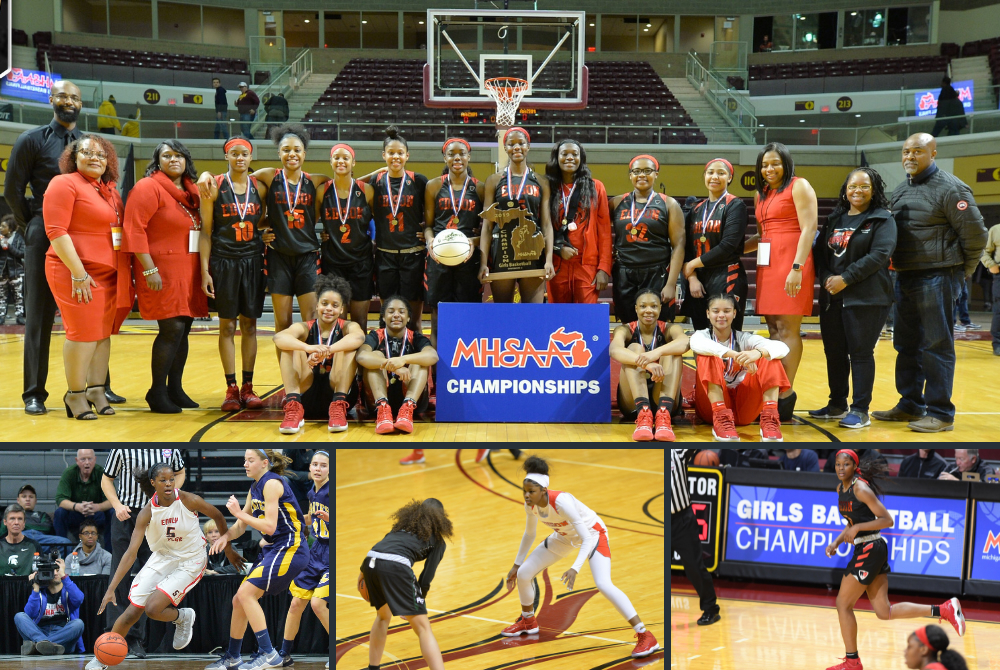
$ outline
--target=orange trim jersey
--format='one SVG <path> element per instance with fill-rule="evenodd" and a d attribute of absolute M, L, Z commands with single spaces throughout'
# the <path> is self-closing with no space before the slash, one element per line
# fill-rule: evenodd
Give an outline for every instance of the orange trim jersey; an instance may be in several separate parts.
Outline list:
<path fill-rule="evenodd" d="M 158 496 L 154 496 L 151 502 L 151 518 L 145 532 L 145 538 L 152 552 L 166 554 L 175 558 L 181 558 L 204 555 L 207 541 L 200 527 L 198 514 L 186 508 L 181 500 L 179 491 L 175 489 L 175 501 L 170 505 L 165 507 L 158 504 Z"/>
<path fill-rule="evenodd" d="M 595 513 L 569 493 L 548 490 L 549 504 L 546 508 L 524 505 L 527 518 L 527 526 L 515 564 L 523 564 L 527 557 L 539 521 L 552 530 L 552 534 L 545 541 L 561 541 L 573 547 L 581 547 L 576 559 L 571 567 L 579 573 L 584 563 L 595 549 L 601 554 L 610 558 L 610 552 L 605 524 Z"/>

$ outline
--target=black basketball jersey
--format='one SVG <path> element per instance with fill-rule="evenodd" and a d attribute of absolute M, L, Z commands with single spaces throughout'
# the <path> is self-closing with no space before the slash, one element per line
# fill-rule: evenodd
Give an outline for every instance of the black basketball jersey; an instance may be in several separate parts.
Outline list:
<path fill-rule="evenodd" d="M 635 222 L 631 221 L 634 191 L 624 196 L 612 216 L 614 239 L 614 252 L 618 262 L 629 267 L 637 267 L 658 264 L 668 264 L 672 251 L 669 233 L 669 211 L 666 198 L 663 194 L 651 193 L 648 203 L 635 203 Z"/>
<path fill-rule="evenodd" d="M 657 320 L 651 344 L 647 345 L 642 341 L 638 321 L 634 321 L 626 324 L 631 332 L 631 336 L 626 345 L 636 343 L 642 345 L 646 351 L 651 351 L 657 347 L 667 343 L 666 330 L 668 326 L 666 322 Z"/>
<path fill-rule="evenodd" d="M 516 209 L 521 206 L 527 209 L 531 217 L 540 228 L 542 223 L 540 215 L 542 199 L 542 193 L 540 183 L 533 169 L 528 168 L 528 172 L 520 198 L 517 198 L 523 175 L 509 174 L 509 166 L 504 172 L 500 174 L 500 178 L 495 188 L 494 197 L 498 209 Z M 508 193 L 508 186 L 507 181 L 508 173 L 513 193 Z"/>
<path fill-rule="evenodd" d="M 389 358 L 418 352 L 432 343 L 422 332 L 416 332 L 406 327 L 404 336 L 399 338 L 389 336 L 387 328 L 372 329 L 367 335 L 364 343 L 369 345 L 373 351 L 380 351 Z M 388 340 L 388 354 L 386 350 Z"/>
<path fill-rule="evenodd" d="M 241 258 L 263 253 L 263 244 L 259 227 L 263 211 L 256 178 L 248 176 L 249 202 L 246 193 L 239 195 L 235 193 L 225 175 L 215 176 L 218 187 L 218 196 L 213 204 L 213 226 L 211 238 L 212 255 L 229 258 Z M 240 217 L 240 211 L 245 205 L 244 216 Z"/>
<path fill-rule="evenodd" d="M 297 184 L 286 183 L 283 169 L 277 170 L 267 194 L 267 219 L 275 238 L 271 248 L 287 255 L 296 255 L 318 250 L 319 242 L 316 232 L 315 211 L 316 189 L 307 173 L 302 172 L 300 177 L 301 183 L 297 202 L 291 210 L 285 191 L 286 185 L 291 199 L 294 203 Z"/>
<path fill-rule="evenodd" d="M 868 505 L 857 498 L 854 493 L 854 485 L 859 479 L 867 484 L 867 481 L 859 477 L 855 477 L 850 486 L 844 491 L 840 491 L 838 495 L 838 504 L 840 513 L 850 522 L 848 526 L 875 520 L 877 517 L 871 510 Z"/>
<path fill-rule="evenodd" d="M 406 171 L 403 178 L 392 178 L 385 172 L 379 172 L 373 184 L 374 192 L 372 211 L 375 220 L 376 236 L 376 246 L 386 249 L 397 250 L 408 249 L 424 245 L 417 239 L 417 233 L 424 229 L 424 195 L 427 179 L 423 175 Z M 400 192 L 402 179 L 406 179 Z M 393 215 L 394 204 L 396 211 Z"/>
<path fill-rule="evenodd" d="M 434 202 L 434 216 L 432 230 L 435 235 L 446 229 L 458 229 L 469 237 L 478 236 L 480 228 L 480 217 L 483 207 L 482 200 L 478 197 L 477 186 L 480 182 L 473 177 L 469 178 L 465 189 L 464 196 L 460 186 L 449 189 L 450 175 L 442 176 L 443 183 Z M 451 198 L 454 191 L 454 200 Z M 457 216 L 454 210 L 458 210 Z"/>
<path fill-rule="evenodd" d="M 319 321 L 315 319 L 308 321 L 309 332 L 306 340 L 306 344 L 311 345 L 322 344 L 331 345 L 340 341 L 344 335 L 345 320 L 340 318 L 335 321 L 330 337 L 321 340 Z M 333 358 L 329 357 L 313 368 L 314 379 L 313 386 L 321 383 L 319 377 L 327 379 L 332 368 Z"/>
<path fill-rule="evenodd" d="M 351 265 L 372 255 L 372 247 L 369 235 L 369 223 L 372 218 L 372 211 L 366 199 L 363 184 L 356 181 L 352 182 L 349 198 L 339 198 L 332 180 L 326 183 L 321 205 L 320 220 L 330 239 L 322 245 L 325 258 L 338 265 Z M 342 222 L 339 217 L 341 212 L 346 216 Z M 339 209 L 335 200 L 339 199 Z M 348 212 L 348 199 L 350 203 Z"/>
<path fill-rule="evenodd" d="M 726 223 L 727 215 L 731 208 L 741 207 L 742 202 L 737 196 L 727 193 L 718 201 L 711 204 L 707 198 L 698 202 L 692 209 L 688 216 L 690 223 L 687 227 L 686 235 L 690 250 L 694 258 L 701 257 L 716 247 L 722 239 L 724 227 Z M 738 262 L 743 250 L 743 244 L 741 243 L 736 254 L 721 265 L 724 269 L 726 265 Z"/>

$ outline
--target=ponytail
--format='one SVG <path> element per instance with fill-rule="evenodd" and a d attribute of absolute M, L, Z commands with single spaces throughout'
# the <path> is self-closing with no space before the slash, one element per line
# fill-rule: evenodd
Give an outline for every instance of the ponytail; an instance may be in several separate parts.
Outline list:
<path fill-rule="evenodd" d="M 147 468 L 135 468 L 132 472 L 132 476 L 139 486 L 142 491 L 147 497 L 152 498 L 156 492 L 155 488 L 152 483 L 158 476 L 161 469 L 167 469 L 173 472 L 172 466 L 168 463 L 164 462 L 158 462 Z"/>
<path fill-rule="evenodd" d="M 921 642 L 919 633 L 922 631 L 926 638 L 927 645 L 933 653 L 931 658 L 945 666 L 946 670 L 969 670 L 965 660 L 958 652 L 948 649 L 950 642 L 947 633 L 939 626 L 931 624 L 917 630 L 917 637 Z"/>
<path fill-rule="evenodd" d="M 877 453 L 867 449 L 863 454 L 859 464 L 856 470 L 857 475 L 865 480 L 876 496 L 880 498 L 883 496 L 883 491 L 878 480 L 883 480 L 886 476 L 888 469 L 886 463 L 881 459 Z"/>
<path fill-rule="evenodd" d="M 281 453 L 271 449 L 256 449 L 257 453 L 264 452 L 264 455 L 269 462 L 269 470 L 278 475 L 283 475 L 285 471 L 286 466 L 292 463 L 292 459 L 286 456 Z"/>

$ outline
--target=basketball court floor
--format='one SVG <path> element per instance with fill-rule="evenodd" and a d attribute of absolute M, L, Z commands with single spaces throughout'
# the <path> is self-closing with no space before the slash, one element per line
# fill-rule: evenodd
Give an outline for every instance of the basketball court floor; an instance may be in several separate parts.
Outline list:
<path fill-rule="evenodd" d="M 665 649 L 641 659 L 630 658 L 637 634 L 595 587 L 588 564 L 584 565 L 571 592 L 559 580 L 575 559 L 566 556 L 536 576 L 538 634 L 507 638 L 499 632 L 517 619 L 520 607 L 517 591 L 508 592 L 503 582 L 515 559 L 525 526 L 521 464 L 531 453 L 544 457 L 550 464 L 550 489 L 570 492 L 602 518 L 607 526 L 612 559 L 611 578 L 632 602 L 647 629 L 665 646 L 664 604 L 664 450 L 550 449 L 523 451 L 516 462 L 508 450 L 496 450 L 483 462 L 475 463 L 476 450 L 425 450 L 426 464 L 403 466 L 397 463 L 409 450 L 337 450 L 336 639 L 337 667 L 354 670 L 368 665 L 369 635 L 376 612 L 357 594 L 357 574 L 367 552 L 392 529 L 388 516 L 412 499 L 437 498 L 442 502 L 455 528 L 426 599 L 431 626 L 448 670 L 543 667 L 552 670 L 663 667 Z M 403 618 L 392 618 L 381 667 L 396 670 L 424 668 L 417 637 Z M 544 527 L 540 525 L 532 549 L 547 536 Z M 414 568 L 418 578 L 424 564 L 419 562 Z"/>
<path fill-rule="evenodd" d="M 417 420 L 413 434 L 375 435 L 373 420 L 350 421 L 347 433 L 328 433 L 324 421 L 309 421 L 297 435 L 280 435 L 277 428 L 282 418 L 280 404 L 284 393 L 272 342 L 273 318 L 268 313 L 258 325 L 258 354 L 253 386 L 265 401 L 265 409 L 224 414 L 219 408 L 224 395 L 224 378 L 218 354 L 218 321 L 196 321 L 190 335 L 190 352 L 184 376 L 184 388 L 202 408 L 172 415 L 152 414 L 143 399 L 150 383 L 150 352 L 157 329 L 155 323 L 129 321 L 113 339 L 110 364 L 114 390 L 128 399 L 127 404 L 115 406 L 117 415 L 87 422 L 67 419 L 60 400 L 66 389 L 62 353 L 64 335 L 59 323 L 54 329 L 50 351 L 48 415 L 37 417 L 25 416 L 22 403 L 23 326 L 0 326 L 0 417 L 7 439 L 32 441 L 64 439 L 68 430 L 80 442 L 131 441 L 217 441 L 232 440 L 298 442 L 472 441 L 481 442 L 630 442 L 634 426 L 613 410 L 611 424 L 437 423 L 431 414 Z M 872 422 L 871 427 L 855 430 L 839 428 L 835 422 L 811 421 L 805 411 L 826 405 L 828 394 L 825 357 L 816 326 L 809 323 L 796 385 L 797 414 L 793 422 L 781 426 L 785 442 L 978 442 L 992 439 L 1000 412 L 991 394 L 981 392 L 994 386 L 1000 360 L 992 354 L 988 331 L 956 334 L 957 365 L 952 399 L 958 409 L 953 433 L 923 435 L 906 429 L 905 424 Z M 893 381 L 895 354 L 890 340 L 882 339 L 875 348 L 876 376 L 872 409 L 889 409 L 898 400 Z M 688 408 L 685 419 L 674 422 L 677 441 L 712 441 L 711 427 L 699 421 Z M 690 352 L 685 358 L 685 380 L 681 391 L 693 401 L 694 359 Z M 744 442 L 759 442 L 759 427 L 755 424 L 738 428 Z M 612 362 L 612 389 L 617 382 L 618 365 Z M 429 321 L 423 330 L 429 335 Z"/>
<path fill-rule="evenodd" d="M 0 656 L 0 670 L 16 669 L 23 670 L 83 670 L 88 662 L 94 657 L 90 655 L 44 656 L 23 657 L 19 656 Z M 217 657 L 207 655 L 151 655 L 143 660 L 128 658 L 119 665 L 114 667 L 123 670 L 202 670 Z M 312 670 L 321 670 L 329 659 L 324 657 L 294 656 L 294 667 Z"/>

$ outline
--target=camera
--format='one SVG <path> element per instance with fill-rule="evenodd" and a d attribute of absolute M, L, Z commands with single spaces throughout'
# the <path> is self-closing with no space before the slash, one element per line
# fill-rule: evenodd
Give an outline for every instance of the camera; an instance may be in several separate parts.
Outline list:
<path fill-rule="evenodd" d="M 36 573 L 33 581 L 41 588 L 45 588 L 52 582 L 55 571 L 59 568 L 57 561 L 60 557 L 59 551 L 52 551 L 39 554 L 36 565 Z"/>

